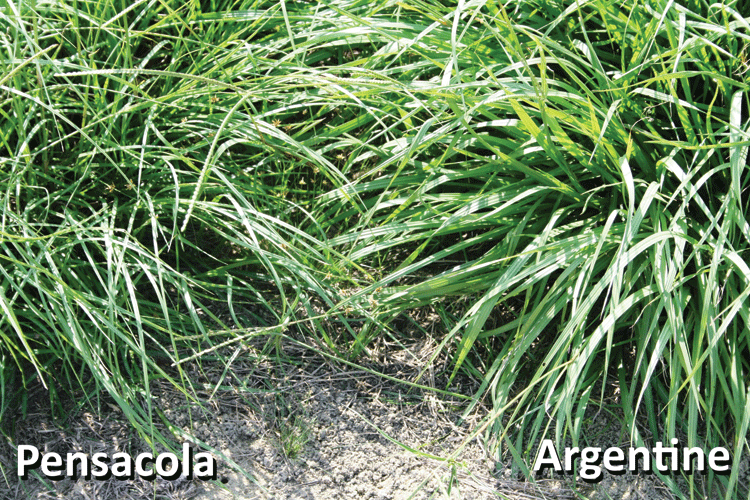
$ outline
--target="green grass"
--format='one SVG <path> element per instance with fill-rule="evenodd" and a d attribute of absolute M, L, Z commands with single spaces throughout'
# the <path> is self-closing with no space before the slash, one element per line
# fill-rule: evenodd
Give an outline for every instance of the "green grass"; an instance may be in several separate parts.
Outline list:
<path fill-rule="evenodd" d="M 579 440 L 585 407 L 604 398 L 598 383 L 616 383 L 634 443 L 642 442 L 636 420 L 664 441 L 683 432 L 689 446 L 729 446 L 737 464 L 748 446 L 748 280 L 748 85 L 750 30 L 743 2 L 657 1 L 636 4 L 529 2 L 345 2 L 12 2 L 0 8 L 0 273 L 2 414 L 24 402 L 23 387 L 41 380 L 55 401 L 76 388 L 93 386 L 115 398 L 141 434 L 163 440 L 153 429 L 148 382 L 163 377 L 192 395 L 190 379 L 164 367 L 239 337 L 216 329 L 204 305 L 222 300 L 242 327 L 291 325 L 335 355 L 357 357 L 377 335 L 399 336 L 389 325 L 407 310 L 430 305 L 445 322 L 441 348 L 453 356 L 453 376 L 461 369 L 484 381 L 474 400 L 489 396 L 495 409 L 485 424 L 486 438 L 514 454 L 522 470 L 534 459 L 533 443 L 544 434 Z M 694 487 L 694 496 L 710 495 L 699 488 L 718 488 L 726 498 L 745 494 L 733 473 Z M 322 321 L 301 322 L 312 301 L 323 305 L 345 335 L 335 336 Z M 239 313 L 244 307 L 258 314 L 254 322 Z"/>

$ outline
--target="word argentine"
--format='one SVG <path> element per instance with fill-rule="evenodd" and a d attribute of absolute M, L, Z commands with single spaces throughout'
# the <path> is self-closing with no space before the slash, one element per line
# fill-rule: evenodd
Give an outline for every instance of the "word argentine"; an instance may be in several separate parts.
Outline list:
<path fill-rule="evenodd" d="M 157 475 L 168 480 L 174 480 L 182 475 L 189 479 L 216 480 L 216 461 L 209 453 L 203 452 L 194 455 L 188 443 L 183 443 L 181 460 L 173 453 L 161 453 L 156 458 L 150 453 L 141 453 L 134 460 L 129 454 L 122 452 L 114 453 L 111 458 L 105 453 L 96 453 L 90 458 L 83 452 L 67 453 L 65 461 L 60 454 L 52 452 L 41 455 L 37 447 L 30 445 L 18 445 L 18 476 L 25 481 L 30 471 L 41 467 L 41 472 L 49 479 L 58 480 L 66 477 L 75 479 L 77 475 L 76 463 L 81 465 L 81 478 L 103 480 L 113 477 L 120 479 L 134 479 L 135 474 L 147 480 L 153 480 Z M 153 468 L 147 468 L 147 464 L 153 464 Z"/>
<path fill-rule="evenodd" d="M 681 470 L 692 475 L 694 461 L 699 472 L 705 472 L 706 459 L 704 451 L 699 447 L 683 448 L 682 461 L 680 462 L 677 438 L 671 438 L 672 447 L 664 447 L 660 440 L 652 450 L 642 447 L 628 449 L 627 461 L 623 449 L 616 447 L 606 449 L 602 456 L 600 447 L 570 448 L 566 446 L 562 464 L 551 439 L 544 439 L 540 447 L 532 471 L 537 472 L 546 468 L 553 468 L 555 472 L 564 472 L 570 474 L 574 472 L 574 460 L 580 459 L 580 475 L 583 480 L 591 483 L 601 481 L 603 477 L 602 464 L 607 472 L 619 476 L 627 471 L 637 474 L 639 458 L 644 473 L 653 473 L 651 455 L 651 450 L 655 456 L 654 465 L 658 471 L 664 472 Z M 718 447 L 710 450 L 708 457 L 708 467 L 718 474 L 729 474 L 731 464 L 730 455 L 726 448 Z"/>

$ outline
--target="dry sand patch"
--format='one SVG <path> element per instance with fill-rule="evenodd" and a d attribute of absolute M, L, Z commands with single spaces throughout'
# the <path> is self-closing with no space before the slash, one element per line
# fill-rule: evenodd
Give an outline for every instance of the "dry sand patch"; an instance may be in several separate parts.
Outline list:
<path fill-rule="evenodd" d="M 467 440 L 470 432 L 488 410 L 480 405 L 462 422 L 463 399 L 416 389 L 373 374 L 377 372 L 402 380 L 415 380 L 421 366 L 410 361 L 422 359 L 426 345 L 416 344 L 410 350 L 379 358 L 389 362 L 355 368 L 328 363 L 324 357 L 295 351 L 296 364 L 280 365 L 274 362 L 236 361 L 228 374 L 222 366 L 194 368 L 188 371 L 195 384 L 205 384 L 204 405 L 186 404 L 185 397 L 166 384 L 155 382 L 151 386 L 154 408 L 180 431 L 215 450 L 220 465 L 216 482 L 181 480 L 78 480 L 43 481 L 36 477 L 20 483 L 15 477 L 15 459 L 7 442 L 0 449 L 5 478 L 0 484 L 0 499 L 162 499 L 166 500 L 333 499 L 571 499 L 575 498 L 666 499 L 673 498 L 655 477 L 607 476 L 597 487 L 580 483 L 577 488 L 566 478 L 541 479 L 532 485 L 507 468 L 511 461 L 497 462 L 477 438 Z M 151 449 L 133 431 L 118 408 L 104 403 L 101 413 L 73 412 L 64 421 L 54 420 L 44 402 L 49 400 L 39 389 L 31 395 L 33 403 L 22 425 L 16 427 L 15 442 L 38 445 L 40 450 L 66 452 L 126 451 L 132 455 Z M 471 380 L 464 380 L 453 390 L 470 395 L 476 388 Z M 614 432 L 608 439 L 617 439 L 615 424 L 600 419 L 594 432 L 609 428 Z M 453 460 L 444 460 L 460 447 L 462 452 Z M 244 470 L 244 474 L 229 466 L 227 459 Z M 439 385 L 442 381 L 428 378 L 430 383 Z"/>

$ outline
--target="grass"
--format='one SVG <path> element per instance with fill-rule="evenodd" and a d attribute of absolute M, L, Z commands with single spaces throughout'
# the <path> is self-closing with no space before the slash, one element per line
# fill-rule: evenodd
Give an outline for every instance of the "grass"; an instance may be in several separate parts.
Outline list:
<path fill-rule="evenodd" d="M 100 393 L 114 398 L 142 434 L 155 442 L 168 439 L 154 431 L 148 384 L 156 378 L 167 379 L 192 399 L 194 392 L 179 360 L 242 340 L 210 312 L 210 303 L 223 302 L 238 325 L 249 328 L 291 326 L 334 355 L 355 358 L 379 335 L 398 337 L 392 322 L 410 310 L 429 305 L 441 314 L 445 328 L 440 349 L 453 355 L 452 375 L 462 370 L 484 381 L 473 401 L 489 396 L 495 408 L 484 426 L 485 438 L 527 470 L 542 434 L 579 441 L 584 409 L 606 396 L 597 387 L 616 384 L 634 443 L 643 443 L 641 419 L 655 437 L 686 436 L 686 446 L 726 446 L 735 451 L 731 476 L 709 476 L 706 485 L 689 476 L 693 497 L 747 495 L 738 482 L 738 465 L 748 446 L 748 238 L 748 20 L 743 2 L 658 1 L 619 5 L 605 2 L 389 2 L 336 1 L 314 4 L 237 1 L 121 3 L 96 1 L 9 3 L 0 8 L 0 200 L 1 414 L 24 405 L 25 387 L 40 381 L 55 401 L 79 386 L 95 390 L 85 404 L 95 404 Z M 325 326 L 338 324 L 341 336 Z"/>
<path fill-rule="evenodd" d="M 304 449 L 310 438 L 309 433 L 305 423 L 298 420 L 290 423 L 286 421 L 280 423 L 280 427 L 278 433 L 278 439 L 279 447 L 286 458 L 291 459 L 297 458 Z"/>

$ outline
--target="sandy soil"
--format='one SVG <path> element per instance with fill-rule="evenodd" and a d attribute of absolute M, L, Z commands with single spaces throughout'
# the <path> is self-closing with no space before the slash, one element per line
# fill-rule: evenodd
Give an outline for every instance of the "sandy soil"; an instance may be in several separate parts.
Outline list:
<path fill-rule="evenodd" d="M 608 476 L 599 485 L 574 484 L 572 477 L 556 476 L 530 483 L 510 468 L 510 457 L 495 459 L 478 438 L 470 438 L 470 432 L 489 411 L 479 404 L 465 420 L 460 419 L 466 400 L 404 385 L 385 377 L 413 381 L 434 346 L 425 341 L 381 357 L 382 363 L 359 367 L 336 366 L 320 356 L 285 346 L 286 353 L 294 363 L 258 362 L 258 358 L 238 356 L 228 372 L 223 365 L 194 367 L 188 373 L 196 385 L 205 384 L 203 407 L 186 403 L 185 397 L 165 384 L 152 384 L 153 405 L 175 426 L 172 432 L 212 449 L 220 464 L 216 481 L 180 480 L 76 480 L 46 481 L 37 476 L 21 482 L 17 479 L 14 451 L 7 441 L 0 445 L 0 457 L 4 476 L 0 482 L 0 499 L 162 499 L 166 500 L 333 499 L 576 499 L 675 499 L 655 476 Z M 150 448 L 132 431 L 123 414 L 113 405 L 104 403 L 98 413 L 72 411 L 63 419 L 52 419 L 47 397 L 41 389 L 34 393 L 25 419 L 16 427 L 15 443 L 34 444 L 41 450 L 85 453 L 125 451 L 133 456 Z M 604 445 L 624 445 L 617 420 L 602 414 L 593 420 L 589 432 Z M 455 393 L 472 394 L 477 385 L 470 380 L 461 380 L 452 388 Z M 428 374 L 422 382 L 438 388 L 443 381 Z M 447 461 L 458 448 L 462 452 Z"/>

